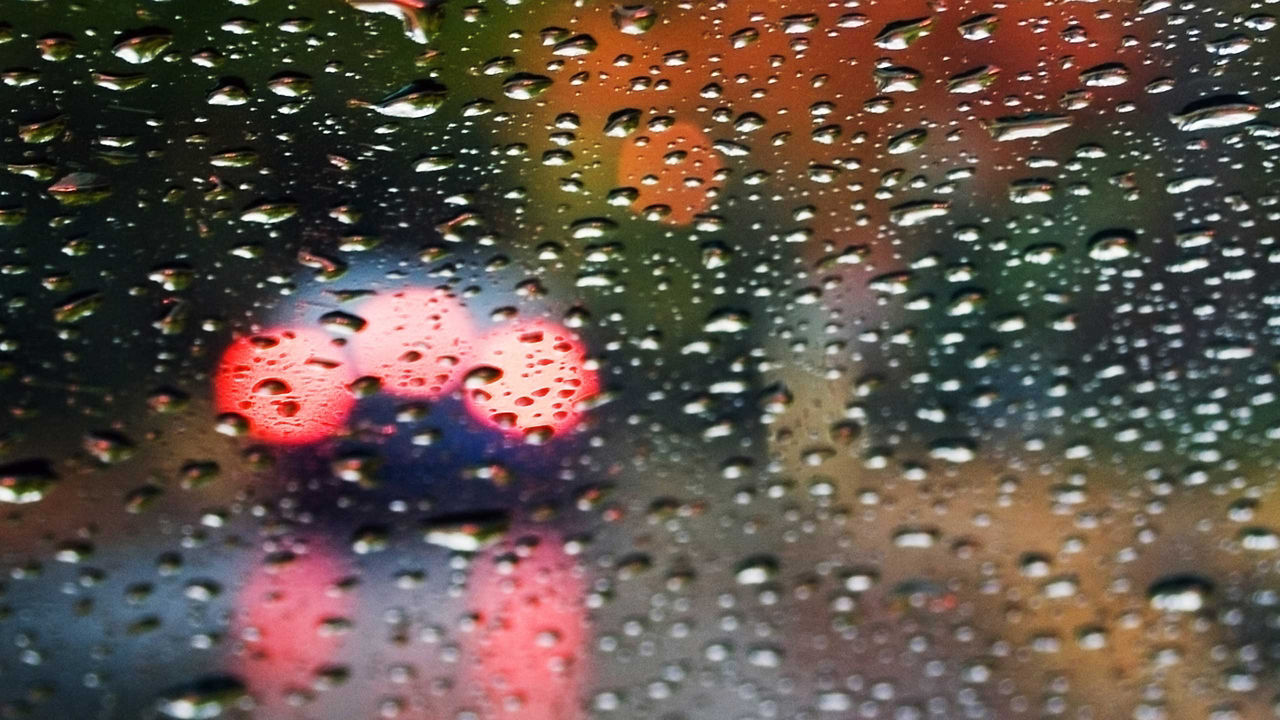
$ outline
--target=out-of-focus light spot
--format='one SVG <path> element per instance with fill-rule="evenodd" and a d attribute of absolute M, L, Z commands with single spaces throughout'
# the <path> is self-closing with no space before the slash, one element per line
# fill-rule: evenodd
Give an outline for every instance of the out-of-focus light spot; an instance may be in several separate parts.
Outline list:
<path fill-rule="evenodd" d="M 355 377 L 340 353 L 320 331 L 300 329 L 278 329 L 237 339 L 224 352 L 214 379 L 214 400 L 218 414 L 234 413 L 245 420 L 249 434 L 261 440 L 284 444 L 304 444 L 329 437 L 341 428 L 354 402 L 346 387 Z"/>
<path fill-rule="evenodd" d="M 554 435 L 566 432 L 578 423 L 582 410 L 579 404 L 598 393 L 599 385 L 597 372 L 587 365 L 585 349 L 578 337 L 563 327 L 544 321 L 534 321 L 500 329 L 484 337 L 479 344 L 474 363 L 465 380 L 465 396 L 468 408 L 480 421 L 532 442 L 543 441 Z"/>
<path fill-rule="evenodd" d="M 287 694 L 307 690 L 316 684 L 317 672 L 333 665 L 345 631 L 349 626 L 353 597 L 339 589 L 343 574 L 333 550 L 314 550 L 284 563 L 267 563 L 256 567 L 236 597 L 233 630 L 245 649 L 234 661 L 237 674 L 247 679 L 252 695 L 268 705 L 278 702 Z"/>
<path fill-rule="evenodd" d="M 584 580 L 575 570 L 574 562 L 565 555 L 559 538 L 549 536 L 518 541 L 515 552 L 499 548 L 496 553 L 478 560 L 469 588 L 469 605 L 477 614 L 477 631 L 464 637 L 470 658 L 468 686 L 483 689 L 485 703 L 495 711 L 492 717 L 526 720 L 575 720 L 582 717 L 580 694 L 586 681 L 587 666 L 582 657 L 587 636 Z"/>
<path fill-rule="evenodd" d="M 382 380 L 384 391 L 397 396 L 432 399 L 452 391 L 461 379 L 475 343 L 474 330 L 467 311 L 455 297 L 442 290 L 410 289 L 387 296 L 374 297 L 357 310 L 368 324 L 351 341 L 350 346 L 360 374 L 376 376 Z"/>
<path fill-rule="evenodd" d="M 661 133 L 645 132 L 624 141 L 620 153 L 618 168 L 618 182 L 623 186 L 635 188 L 639 194 L 631 207 L 636 213 L 676 225 L 687 225 L 709 207 L 719 186 L 716 176 L 724 168 L 719 157 L 713 152 L 710 140 L 699 127 L 690 122 L 679 121 Z"/>

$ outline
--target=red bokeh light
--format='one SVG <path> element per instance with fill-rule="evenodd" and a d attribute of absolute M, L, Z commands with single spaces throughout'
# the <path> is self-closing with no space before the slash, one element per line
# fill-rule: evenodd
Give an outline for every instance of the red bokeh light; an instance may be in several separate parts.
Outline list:
<path fill-rule="evenodd" d="M 214 401 L 218 413 L 236 413 L 247 421 L 249 434 L 261 440 L 285 444 L 309 443 L 331 436 L 341 428 L 354 402 L 346 386 L 355 378 L 349 366 L 322 332 L 302 329 L 277 329 L 235 340 L 224 352 L 214 379 Z"/>
<path fill-rule="evenodd" d="M 337 588 L 343 574 L 333 551 L 312 551 L 284 564 L 258 566 L 236 596 L 236 617 L 232 627 L 236 637 L 244 642 L 244 653 L 235 658 L 235 670 L 248 681 L 251 693 L 261 702 L 268 704 L 296 691 L 304 691 L 312 685 L 317 670 L 332 665 L 341 643 L 341 630 L 350 624 L 349 615 L 352 609 L 352 597 Z"/>
<path fill-rule="evenodd" d="M 475 661 L 469 666 L 469 685 L 482 690 L 487 704 L 496 711 L 491 717 L 527 720 L 573 720 L 582 717 L 580 696 L 588 667 L 583 656 L 587 636 L 585 598 L 586 585 L 557 537 L 539 538 L 537 544 L 520 543 L 516 553 L 478 559 L 469 590 L 470 606 L 477 612 L 477 628 L 466 640 L 466 648 Z"/>
<path fill-rule="evenodd" d="M 465 396 L 468 408 L 477 419 L 510 434 L 524 436 L 528 439 L 541 439 L 567 431 L 576 425 L 581 415 L 580 403 L 599 392 L 598 373 L 587 365 L 584 345 L 572 332 L 551 322 L 535 321 L 500 329 L 484 337 L 479 344 L 476 365 L 468 375 Z"/>
<path fill-rule="evenodd" d="M 696 124 L 680 120 L 661 133 L 646 132 L 623 142 L 618 159 L 618 180 L 621 185 L 637 188 L 639 195 L 630 207 L 637 212 L 644 213 L 657 206 L 666 206 L 670 210 L 661 220 L 670 224 L 686 225 L 692 222 L 695 216 L 709 207 L 718 189 L 718 181 L 714 178 L 724 167 L 718 155 L 713 152 L 710 139 Z"/>
<path fill-rule="evenodd" d="M 443 290 L 410 289 L 387 296 L 374 297 L 358 309 L 367 324 L 351 341 L 350 345 L 359 373 L 380 377 L 386 392 L 397 396 L 430 399 L 438 397 L 454 389 L 465 371 L 475 341 L 473 328 L 466 310 L 456 298 Z"/>

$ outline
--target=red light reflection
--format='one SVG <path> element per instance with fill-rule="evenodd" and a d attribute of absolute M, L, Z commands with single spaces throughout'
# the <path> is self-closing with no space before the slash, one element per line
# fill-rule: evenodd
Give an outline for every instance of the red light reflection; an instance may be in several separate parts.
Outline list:
<path fill-rule="evenodd" d="M 582 717 L 580 695 L 586 681 L 585 644 L 588 637 L 584 601 L 586 585 L 571 559 L 564 553 L 561 539 L 550 536 L 518 542 L 516 552 L 477 560 L 469 591 L 471 606 L 477 613 L 478 627 L 467 639 L 467 650 L 476 661 L 469 666 L 468 686 L 480 689 L 495 718 L 530 720 L 575 720 Z"/>
<path fill-rule="evenodd" d="M 236 413 L 248 421 L 249 433 L 258 439 L 285 444 L 304 444 L 328 437 L 340 429 L 355 400 L 345 386 L 354 379 L 351 369 L 322 332 L 303 329 L 277 329 L 235 340 L 224 352 L 214 379 L 214 399 L 217 413 Z"/>
<path fill-rule="evenodd" d="M 342 576 L 341 566 L 330 551 L 313 551 L 284 564 L 258 566 L 236 597 L 237 620 L 233 625 L 237 638 L 244 641 L 245 653 L 236 657 L 236 670 L 249 684 L 250 691 L 259 701 L 269 705 L 287 694 L 310 687 L 318 670 L 332 663 L 341 644 L 340 631 L 348 624 L 353 600 L 336 587 Z"/>
<path fill-rule="evenodd" d="M 577 336 L 564 328 L 549 322 L 535 321 L 500 329 L 488 335 L 480 342 L 477 355 L 479 366 L 468 375 L 465 396 L 468 408 L 479 420 L 511 434 L 534 438 L 563 433 L 576 425 L 581 416 L 580 403 L 598 393 L 599 385 L 596 370 L 587 366 L 585 348 Z"/>
<path fill-rule="evenodd" d="M 409 289 L 392 295 L 373 298 L 359 308 L 359 312 L 368 324 L 350 343 L 359 372 L 381 378 L 386 391 L 397 396 L 429 399 L 438 397 L 454 389 L 462 376 L 474 344 L 474 331 L 466 310 L 456 298 L 443 290 Z"/>

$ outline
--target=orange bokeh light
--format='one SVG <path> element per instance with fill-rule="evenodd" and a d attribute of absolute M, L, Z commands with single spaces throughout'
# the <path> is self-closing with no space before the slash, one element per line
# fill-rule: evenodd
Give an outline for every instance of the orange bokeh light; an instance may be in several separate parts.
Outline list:
<path fill-rule="evenodd" d="M 217 413 L 235 413 L 247 421 L 249 434 L 257 439 L 284 444 L 304 444 L 329 437 L 341 428 L 355 400 L 345 386 L 355 378 L 349 366 L 322 332 L 302 329 L 276 329 L 235 340 L 224 352 L 214 378 L 214 400 Z"/>
<path fill-rule="evenodd" d="M 386 296 L 374 297 L 358 309 L 367 324 L 351 341 L 350 345 L 359 373 L 379 377 L 388 393 L 403 397 L 434 399 L 453 390 L 464 372 L 475 342 L 473 327 L 466 310 L 454 296 L 442 290 L 410 289 Z"/>
<path fill-rule="evenodd" d="M 1003 192 L 1008 173 L 1018 168 L 1028 143 L 996 143 L 981 124 L 997 117 L 1034 112 L 1062 112 L 1063 94 L 1084 90 L 1102 107 L 1114 93 L 1084 86 L 1079 72 L 1099 63 L 1125 61 L 1137 72 L 1142 58 L 1125 49 L 1126 35 L 1143 30 L 1131 22 L 1140 0 L 1117 0 L 1111 3 L 1013 3 L 998 12 L 998 29 L 985 39 L 967 39 L 958 28 L 981 11 L 942 3 L 863 3 L 855 9 L 837 4 L 801 8 L 778 2 L 769 7 L 735 3 L 693 4 L 664 0 L 648 4 L 658 21 L 644 34 L 625 34 L 613 23 L 611 4 L 586 5 L 575 14 L 574 32 L 590 35 L 611 48 L 568 59 L 567 69 L 588 78 L 580 84 L 558 83 L 548 91 L 546 110 L 572 105 L 584 128 L 603 128 L 617 109 L 628 106 L 640 111 L 639 126 L 629 137 L 602 140 L 617 183 L 638 189 L 641 195 L 629 208 L 638 214 L 655 205 L 669 205 L 665 223 L 687 226 L 699 212 L 730 212 L 710 190 L 723 183 L 728 197 L 741 193 L 740 180 L 717 182 L 712 179 L 721 165 L 739 176 L 760 170 L 803 178 L 807 165 L 866 185 L 902 162 L 884 149 L 890 136 L 927 125 L 936 126 L 922 150 L 941 167 L 977 164 L 976 193 Z M 902 50 L 877 47 L 872 39 L 896 21 L 931 17 L 931 32 Z M 923 77 L 916 92 L 889 91 L 876 82 L 876 68 L 882 64 L 917 69 Z M 981 92 L 959 95 L 948 90 L 952 75 L 993 65 L 995 80 Z M 714 140 L 729 140 L 752 148 L 748 159 L 722 158 L 711 149 Z M 736 122 L 746 111 L 758 115 L 757 130 L 740 132 Z M 666 132 L 652 132 L 648 125 L 659 117 L 677 120 Z M 856 229 L 833 229 L 828 233 L 837 243 L 858 234 Z M 664 157 L 681 149 L 689 153 L 683 162 L 666 166 Z M 782 19 L 813 16 L 810 30 Z M 788 181 L 784 197 L 796 196 L 805 186 Z M 1040 141 L 1040 146 L 1057 150 L 1063 138 Z M 705 184 L 688 188 L 685 177 L 701 178 Z M 648 186 L 639 181 L 648 174 L 658 181 Z M 538 19 L 550 25 L 554 10 Z"/>
<path fill-rule="evenodd" d="M 477 628 L 467 639 L 466 648 L 475 661 L 469 666 L 469 685 L 482 691 L 487 704 L 496 710 L 492 717 L 526 720 L 574 720 L 582 716 L 580 695 L 586 680 L 587 665 L 583 656 L 587 639 L 585 597 L 586 585 L 557 537 L 547 536 L 534 545 L 524 544 L 514 555 L 516 562 L 490 557 L 479 559 L 469 588 L 470 606 L 477 612 Z"/>
<path fill-rule="evenodd" d="M 719 156 L 713 152 L 710 139 L 696 124 L 680 120 L 661 133 L 647 132 L 625 140 L 620 150 L 617 173 L 619 185 L 638 189 L 637 200 L 630 206 L 635 212 L 646 213 L 657 207 L 670 209 L 661 219 L 668 224 L 688 225 L 711 205 L 719 187 L 716 177 L 724 168 Z"/>
<path fill-rule="evenodd" d="M 468 408 L 477 419 L 510 434 L 539 437 L 564 433 L 576 425 L 581 415 L 580 403 L 599 391 L 598 374 L 587 365 L 585 347 L 575 334 L 551 322 L 535 321 L 497 330 L 481 339 L 476 357 L 478 363 L 468 376 L 465 396 Z"/>

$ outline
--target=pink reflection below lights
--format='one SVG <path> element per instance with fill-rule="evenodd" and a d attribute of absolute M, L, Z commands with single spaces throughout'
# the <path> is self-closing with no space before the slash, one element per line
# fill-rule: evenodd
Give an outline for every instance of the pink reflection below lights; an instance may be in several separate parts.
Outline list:
<path fill-rule="evenodd" d="M 484 702 L 494 718 L 529 720 L 574 720 L 581 717 L 581 693 L 587 680 L 586 648 L 587 634 L 584 581 L 571 558 L 565 555 L 561 539 L 549 534 L 532 543 L 518 542 L 516 553 L 478 558 L 469 590 L 469 607 L 476 612 L 477 626 L 464 645 L 473 659 L 464 682 L 474 692 L 483 693 Z"/>
<path fill-rule="evenodd" d="M 522 720 L 576 720 L 582 717 L 582 695 L 590 671 L 584 656 L 589 633 L 585 597 L 587 585 L 575 562 L 563 552 L 563 541 L 551 531 L 538 536 L 525 536 L 509 547 L 476 557 L 469 584 L 465 611 L 476 620 L 473 629 L 459 638 L 467 663 L 460 672 L 461 707 L 483 706 L 483 718 Z M 355 610 L 358 596 L 342 588 L 344 573 L 334 549 L 315 549 L 286 563 L 258 566 L 237 595 L 233 633 L 245 649 L 232 660 L 232 670 L 245 681 L 260 710 L 271 712 L 319 690 L 324 668 L 341 666 L 342 633 Z M 428 707 L 427 720 L 442 720 L 446 715 L 441 707 Z"/>
<path fill-rule="evenodd" d="M 236 673 L 245 678 L 251 693 L 260 704 L 271 707 L 283 702 L 288 695 L 309 689 L 314 683 L 317 671 L 333 661 L 341 644 L 341 633 L 355 600 L 338 588 L 344 574 L 333 550 L 314 550 L 289 562 L 277 565 L 259 564 L 236 598 L 237 616 L 233 627 L 236 638 L 244 642 L 244 653 L 236 658 Z"/>

